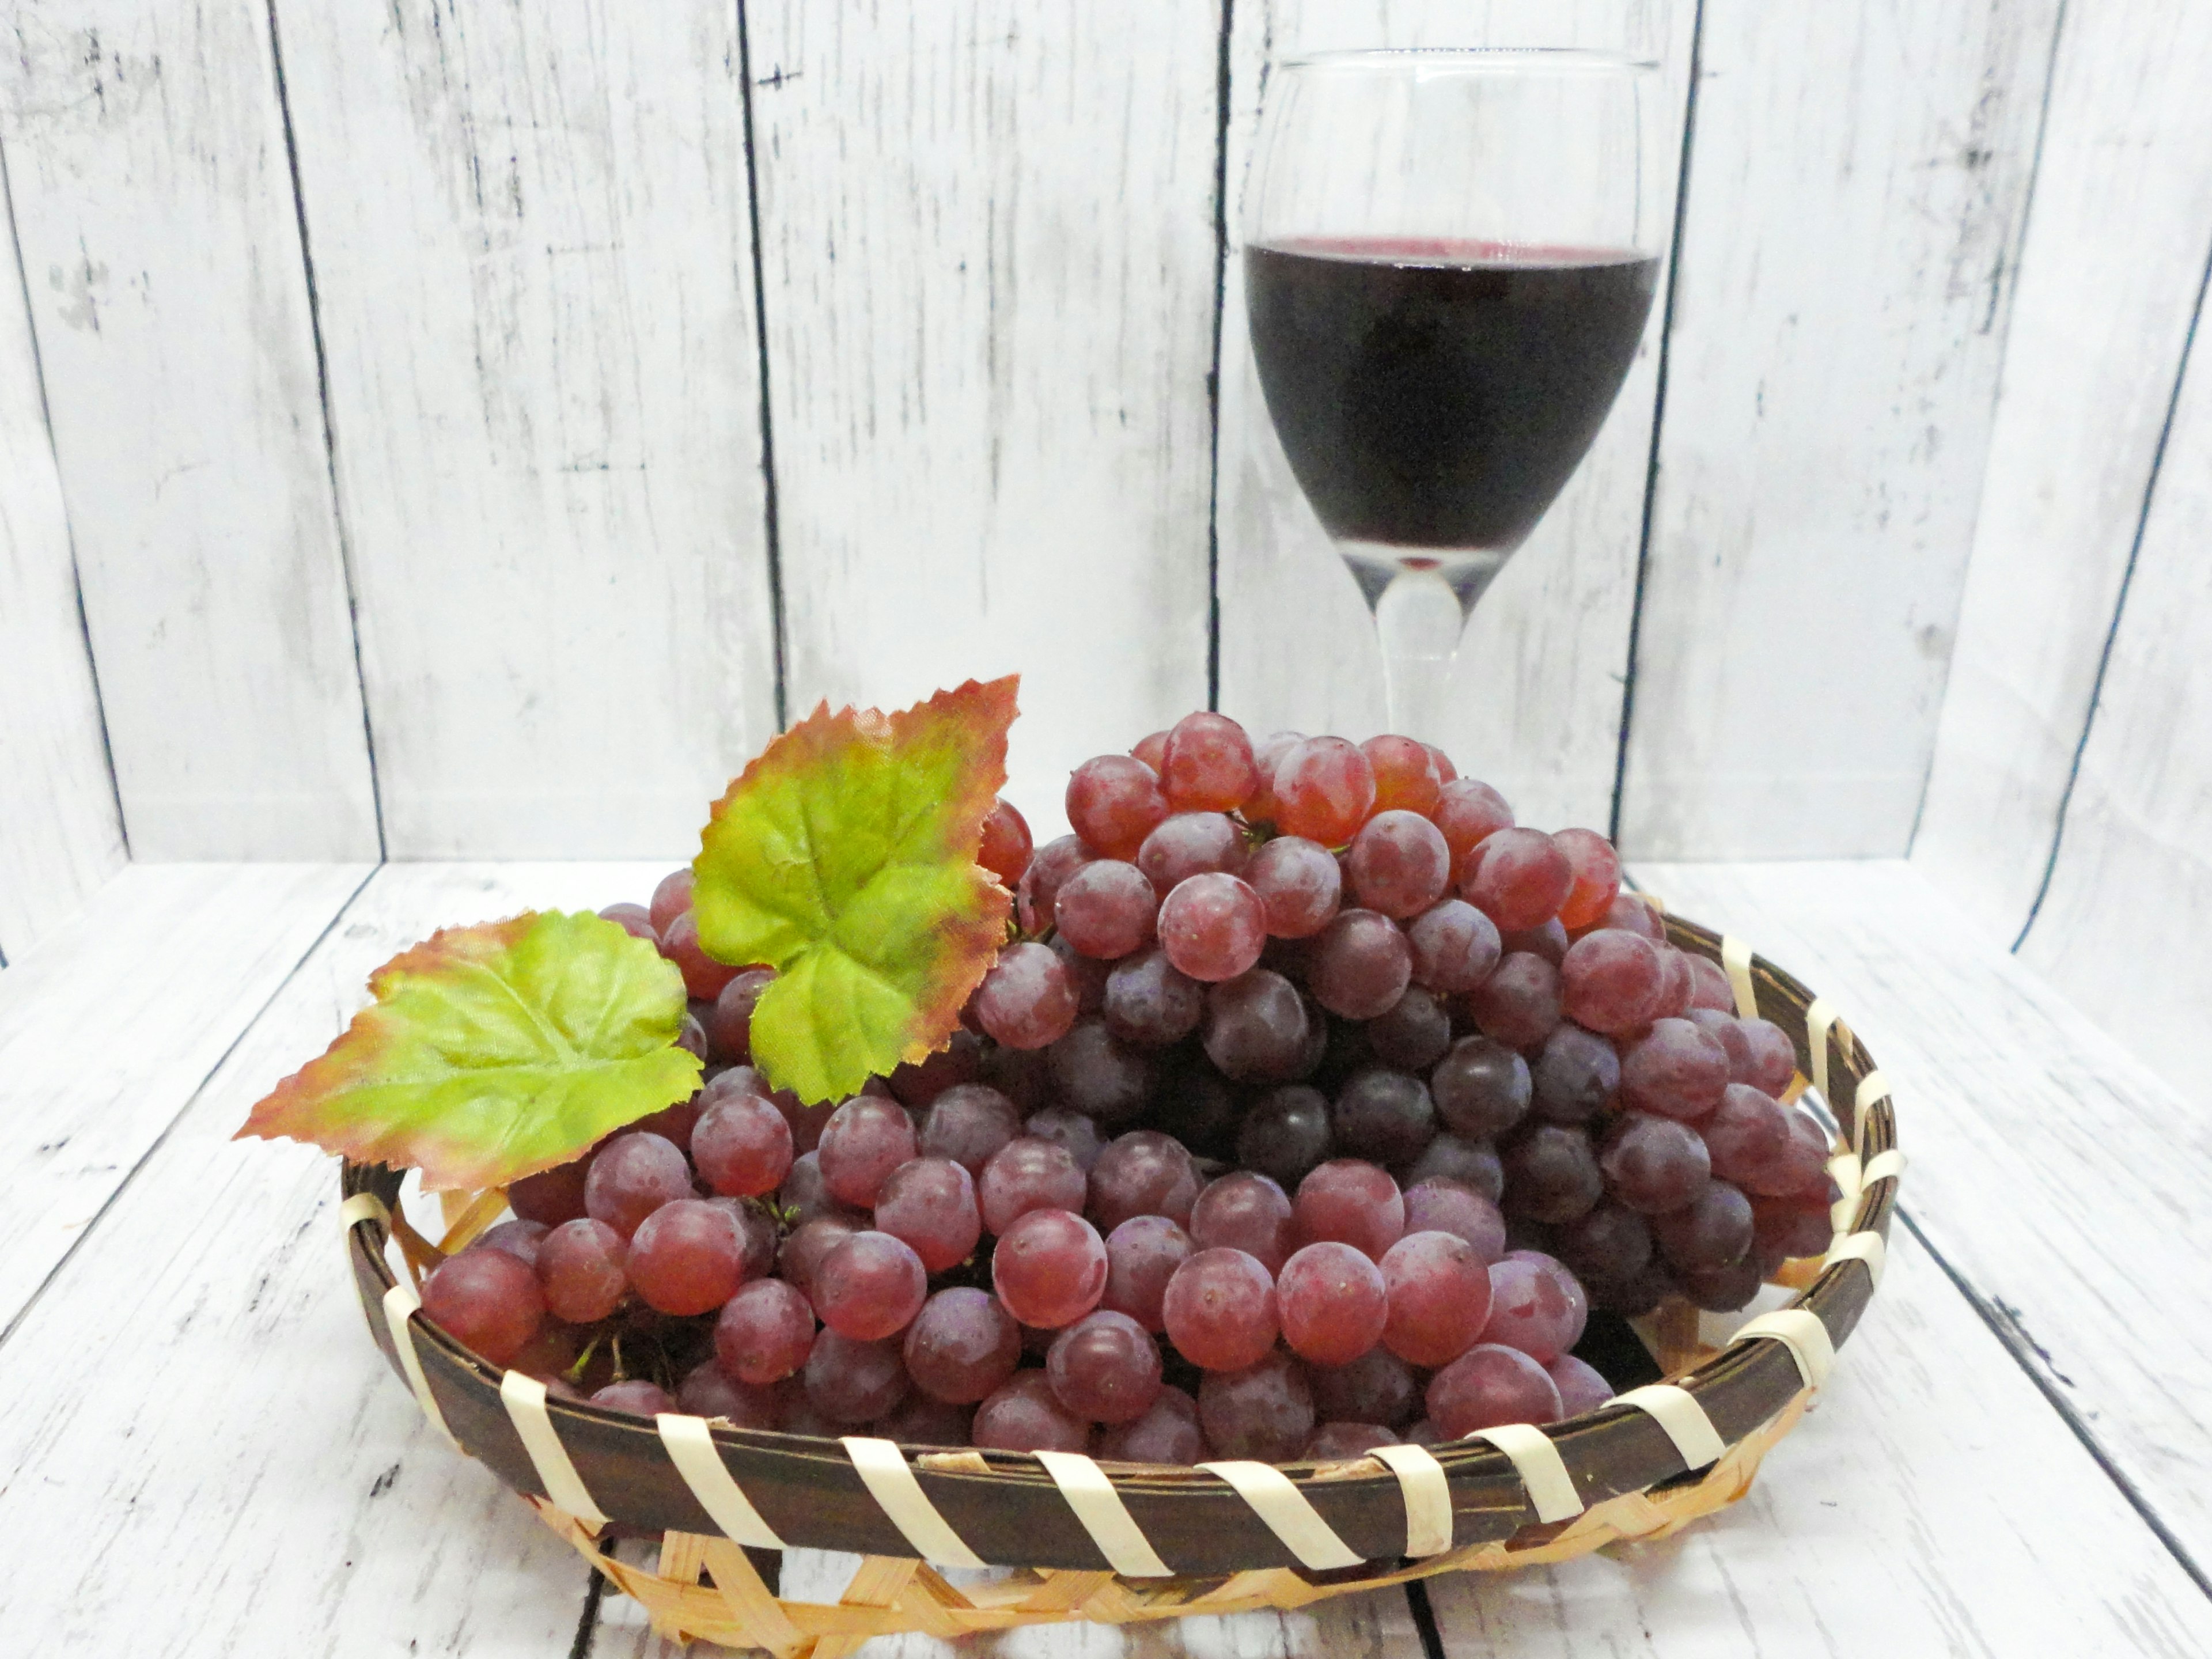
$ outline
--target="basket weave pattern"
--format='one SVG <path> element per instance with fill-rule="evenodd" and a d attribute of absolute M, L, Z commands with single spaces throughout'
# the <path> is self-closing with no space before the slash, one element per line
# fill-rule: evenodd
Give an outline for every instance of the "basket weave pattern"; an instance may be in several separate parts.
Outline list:
<path fill-rule="evenodd" d="M 1742 1011 L 1775 1020 L 1797 1043 L 1801 1073 L 1838 1115 L 1845 1136 L 1831 1166 L 1843 1190 L 1828 1256 L 1788 1265 L 1782 1278 L 1802 1292 L 1788 1309 L 1751 1322 L 1720 1352 L 1698 1347 L 1693 1310 L 1663 1310 L 1655 1346 L 1668 1379 L 1566 1424 L 1494 1431 L 1429 1451 L 1404 1446 L 1334 1465 L 1218 1464 L 1183 1471 L 981 1451 L 907 1455 L 880 1439 L 823 1440 L 667 1417 L 653 1421 L 545 1398 L 542 1384 L 491 1367 L 421 1319 L 410 1280 L 444 1253 L 396 1217 L 397 1172 L 348 1164 L 343 1182 L 349 1252 L 371 1329 L 435 1425 L 487 1464 L 672 1637 L 763 1648 L 784 1659 L 836 1659 L 869 1638 L 911 1630 L 945 1638 L 1030 1623 L 1085 1620 L 1115 1623 L 1302 1604 L 1432 1575 L 1553 1563 L 1619 1541 L 1662 1537 L 1742 1496 L 1766 1452 L 1796 1425 L 1878 1283 L 1901 1162 L 1887 1084 L 1832 1009 L 1733 939 L 1670 918 L 1674 942 L 1723 963 Z M 860 1553 L 864 1562 L 836 1605 L 781 1600 L 747 1553 L 797 1546 Z M 446 1248 L 459 1248 L 501 1211 L 497 1192 L 449 1200 Z M 605 1550 L 611 1536 L 659 1539 L 656 1570 L 620 1561 Z M 987 1582 L 955 1585 L 926 1563 L 1014 1570 Z M 393 1273 L 386 1242 L 400 1243 L 409 1278 Z"/>

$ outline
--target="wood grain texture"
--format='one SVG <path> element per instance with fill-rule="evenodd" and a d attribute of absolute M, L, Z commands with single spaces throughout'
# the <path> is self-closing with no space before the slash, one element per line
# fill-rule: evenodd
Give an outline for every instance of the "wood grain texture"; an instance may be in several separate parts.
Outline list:
<path fill-rule="evenodd" d="M 2052 983 L 1991 940 L 1909 864 L 1637 866 L 1636 878 L 1680 912 L 1729 930 L 1826 995 L 1881 1060 L 1897 1093 L 1901 1142 L 1913 1162 L 1900 1199 L 1905 1211 L 2007 1328 L 2014 1354 L 2076 1413 L 2103 1453 L 2145 1498 L 2200 1564 L 2212 1561 L 2212 1339 L 2195 1310 L 2212 1304 L 2212 1224 L 2201 1199 L 2212 1164 L 2212 1123 L 2084 1015 Z"/>
<path fill-rule="evenodd" d="M 1237 215 L 1249 173 L 1267 62 L 1298 52 L 1366 46 L 1441 46 L 1513 41 L 1516 25 L 1558 28 L 1557 7 L 1385 3 L 1385 0 L 1255 0 L 1235 8 L 1228 154 L 1230 255 L 1224 290 L 1219 480 L 1221 708 L 1261 733 L 1285 727 L 1363 738 L 1385 727 L 1382 661 L 1364 602 L 1291 475 L 1262 398 L 1248 335 Z M 1499 786 L 1525 823 L 1607 824 L 1611 807 L 1649 456 L 1665 273 L 1652 317 L 1613 412 L 1575 477 L 1476 609 L 1452 679 L 1455 720 L 1445 745 L 1461 768 Z M 1694 5 L 1672 7 L 1663 139 L 1665 191 L 1656 214 L 1662 249 L 1671 222 Z"/>
<path fill-rule="evenodd" d="M 8 1328 L 177 1117 L 179 1110 L 369 873 L 362 866 L 131 866 L 100 890 L 79 915 L 0 978 L 0 1331 Z"/>
<path fill-rule="evenodd" d="M 126 825 L 137 857 L 343 860 L 378 856 L 374 798 L 324 440 L 307 292 L 263 7 L 254 0 L 12 0 L 0 15 L 0 118 L 58 458 Z"/>
<path fill-rule="evenodd" d="M 708 802 L 775 730 L 774 643 L 763 514 L 755 314 L 735 8 L 720 0 L 640 9 L 586 0 L 515 9 L 405 0 L 387 8 L 282 2 L 276 9 L 326 348 L 337 473 L 359 594 L 361 647 L 392 856 L 640 856 L 691 850 Z"/>
<path fill-rule="evenodd" d="M 1208 405 L 1213 319 L 1217 9 L 1209 6 L 968 3 L 918 10 L 885 3 L 805 5 L 748 4 L 782 564 L 790 631 L 789 708 L 795 717 L 821 700 L 896 707 L 967 678 L 1021 670 L 1026 719 L 1013 730 L 1011 794 L 1047 836 L 1058 831 L 1066 771 L 1092 753 L 1116 750 L 1206 702 Z"/>
<path fill-rule="evenodd" d="M 1880 1293 L 1810 1415 L 1767 1459 L 1750 1494 L 1737 1505 L 1666 1542 L 1632 1546 L 1508 1577 L 1465 1574 L 1431 1581 L 1430 1594 L 1446 1651 L 1455 1659 L 1559 1659 L 1592 1653 L 1662 1659 L 1746 1659 L 1771 1654 L 2084 1654 L 2112 1651 L 2183 1659 L 2212 1643 L 2212 1608 L 1916 1241 L 1899 1228 Z M 1899 1125 L 1917 1146 L 1923 1110 Z"/>
<path fill-rule="evenodd" d="M 329 1042 L 362 1000 L 368 969 L 439 926 L 546 905 L 584 908 L 648 889 L 657 866 L 386 866 L 203 1086 L 171 1091 L 191 1104 L 82 1249 L 0 1350 L 0 1534 L 9 1538 L 16 1569 L 0 1579 L 0 1620 L 21 1651 L 59 1656 L 112 1652 L 119 1633 L 144 1656 L 456 1656 L 543 1659 L 570 1651 L 588 1577 L 574 1554 L 485 1471 L 457 1456 L 428 1425 L 373 1346 L 343 1270 L 333 1161 L 307 1147 L 229 1139 L 258 1096 Z M 265 992 L 234 1004 L 240 1021 L 261 1009 Z"/>
<path fill-rule="evenodd" d="M 1085 1623 L 1035 1626 L 952 1641 L 917 1634 L 876 1638 L 854 1649 L 852 1659 L 1115 1659 L 1136 1655 L 1164 1659 L 1419 1659 L 1423 1650 L 1403 1591 L 1393 1589 L 1325 1601 L 1294 1613 L 1210 1615 L 1122 1626 Z M 602 1601 L 592 1653 L 599 1659 L 705 1659 L 734 1651 L 712 1644 L 698 1644 L 687 1650 L 653 1634 L 638 1604 L 612 1595 Z M 795 1550 L 783 1555 L 781 1595 L 823 1603 L 839 1601 L 862 1558 L 842 1553 Z M 963 1585 L 1003 1574 L 951 1568 L 945 1576 Z M 624 1559 L 650 1559 L 641 1552 Z"/>
<path fill-rule="evenodd" d="M 27 297 L 11 264 L 12 246 L 0 247 L 0 963 L 20 959 L 39 939 L 74 913 L 127 859 L 88 649 L 77 604 L 75 566 L 50 434 L 46 429 Z M 4 157 L 0 157 L 0 226 L 8 223 Z"/>
<path fill-rule="evenodd" d="M 2057 0 L 2008 0 L 1971 9 L 1884 0 L 1853 6 L 1771 6 L 1754 0 L 1705 0 L 1695 126 L 1623 786 L 1621 834 L 1638 856 L 1711 858 L 1899 854 L 1905 850 L 1927 769 L 1973 524 Z"/>
<path fill-rule="evenodd" d="M 2063 26 L 2006 348 L 2002 386 L 1924 808 L 1911 854 L 1959 904 L 2009 940 L 2018 936 L 2039 889 L 2166 417 L 2212 239 L 2212 101 L 2203 98 L 2199 67 L 2212 53 L 2212 16 L 2199 7 L 2160 5 L 2069 7 Z"/>
<path fill-rule="evenodd" d="M 2207 1000 L 2212 997 L 2212 943 L 2203 930 L 2212 910 L 2212 777 L 2206 766 L 2212 750 L 2212 580 L 2203 551 L 2212 530 L 2212 354 L 2201 335 L 2191 360 L 2142 543 L 2124 595 L 2076 780 L 2065 811 L 2049 889 L 2020 950 L 2023 958 L 2043 970 L 2097 1021 L 2168 1079 L 2201 1115 L 2212 1102 L 2199 1051 Z"/>

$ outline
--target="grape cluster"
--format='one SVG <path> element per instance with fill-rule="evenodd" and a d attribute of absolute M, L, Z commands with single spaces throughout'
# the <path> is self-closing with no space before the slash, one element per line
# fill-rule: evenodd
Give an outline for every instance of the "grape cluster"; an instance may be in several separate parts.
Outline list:
<path fill-rule="evenodd" d="M 1668 944 L 1656 911 L 1621 887 L 1614 849 L 1595 831 L 1517 827 L 1503 798 L 1419 742 L 1277 734 L 1255 748 L 1235 721 L 1197 713 L 1122 755 L 1086 761 L 1066 790 L 1071 834 L 1040 847 L 1006 802 L 987 821 L 978 860 L 1015 895 L 1018 931 L 975 993 L 948 1047 L 841 1102 L 808 1108 L 750 1066 L 750 1019 L 771 972 L 719 963 L 700 949 L 687 870 L 665 878 L 650 902 L 602 911 L 678 965 L 693 999 L 682 1040 L 708 1063 L 701 1091 L 508 1191 L 514 1213 L 424 1280 L 425 1314 L 489 1359 L 544 1378 L 551 1392 L 636 1413 L 680 1410 L 758 1428 L 1186 1464 L 1207 1457 L 1327 1458 L 1595 1409 L 1613 1390 L 1573 1352 L 1592 1307 L 1638 1314 L 1674 1296 L 1715 1310 L 1741 1308 L 1782 1262 L 1828 1244 L 1827 1139 L 1812 1117 L 1784 1105 L 1795 1054 L 1778 1027 L 1737 1017 L 1722 971 Z"/>

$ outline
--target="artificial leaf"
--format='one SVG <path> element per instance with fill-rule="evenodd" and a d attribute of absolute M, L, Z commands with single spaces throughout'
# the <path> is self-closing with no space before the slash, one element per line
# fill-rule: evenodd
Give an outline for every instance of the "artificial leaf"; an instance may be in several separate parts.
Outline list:
<path fill-rule="evenodd" d="M 902 1061 L 917 1061 L 948 1041 L 961 1008 L 1003 944 L 1010 898 L 976 860 L 983 822 L 1004 782 L 1007 729 L 1016 714 L 1016 677 L 981 684 L 972 681 L 901 713 L 818 709 L 773 743 L 728 788 L 703 832 L 693 899 L 703 949 L 726 963 L 766 963 L 780 970 L 752 1014 L 751 1054 L 770 1080 L 812 1103 L 844 1096 Z"/>
<path fill-rule="evenodd" d="M 648 943 L 591 914 L 528 913 L 505 921 L 443 930 L 383 964 L 368 981 L 374 999 L 324 1054 L 282 1083 L 256 1107 L 238 1135 L 301 1139 L 357 1159 L 420 1169 L 427 1189 L 499 1186 L 571 1159 L 614 1129 L 687 1097 L 698 1086 L 701 1060 L 675 1044 L 687 1006 L 682 974 Z"/>

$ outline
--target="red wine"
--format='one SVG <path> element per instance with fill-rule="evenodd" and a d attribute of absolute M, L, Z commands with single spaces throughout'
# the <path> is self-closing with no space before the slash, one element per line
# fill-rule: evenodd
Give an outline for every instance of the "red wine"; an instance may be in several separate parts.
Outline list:
<path fill-rule="evenodd" d="M 1329 532 L 1341 539 L 1426 548 L 1512 550 L 1533 528 L 1592 443 L 1631 362 L 1653 298 L 1657 259 L 1633 253 L 1407 239 L 1310 239 L 1245 251 L 1250 331 L 1268 409 L 1297 480 Z"/>

